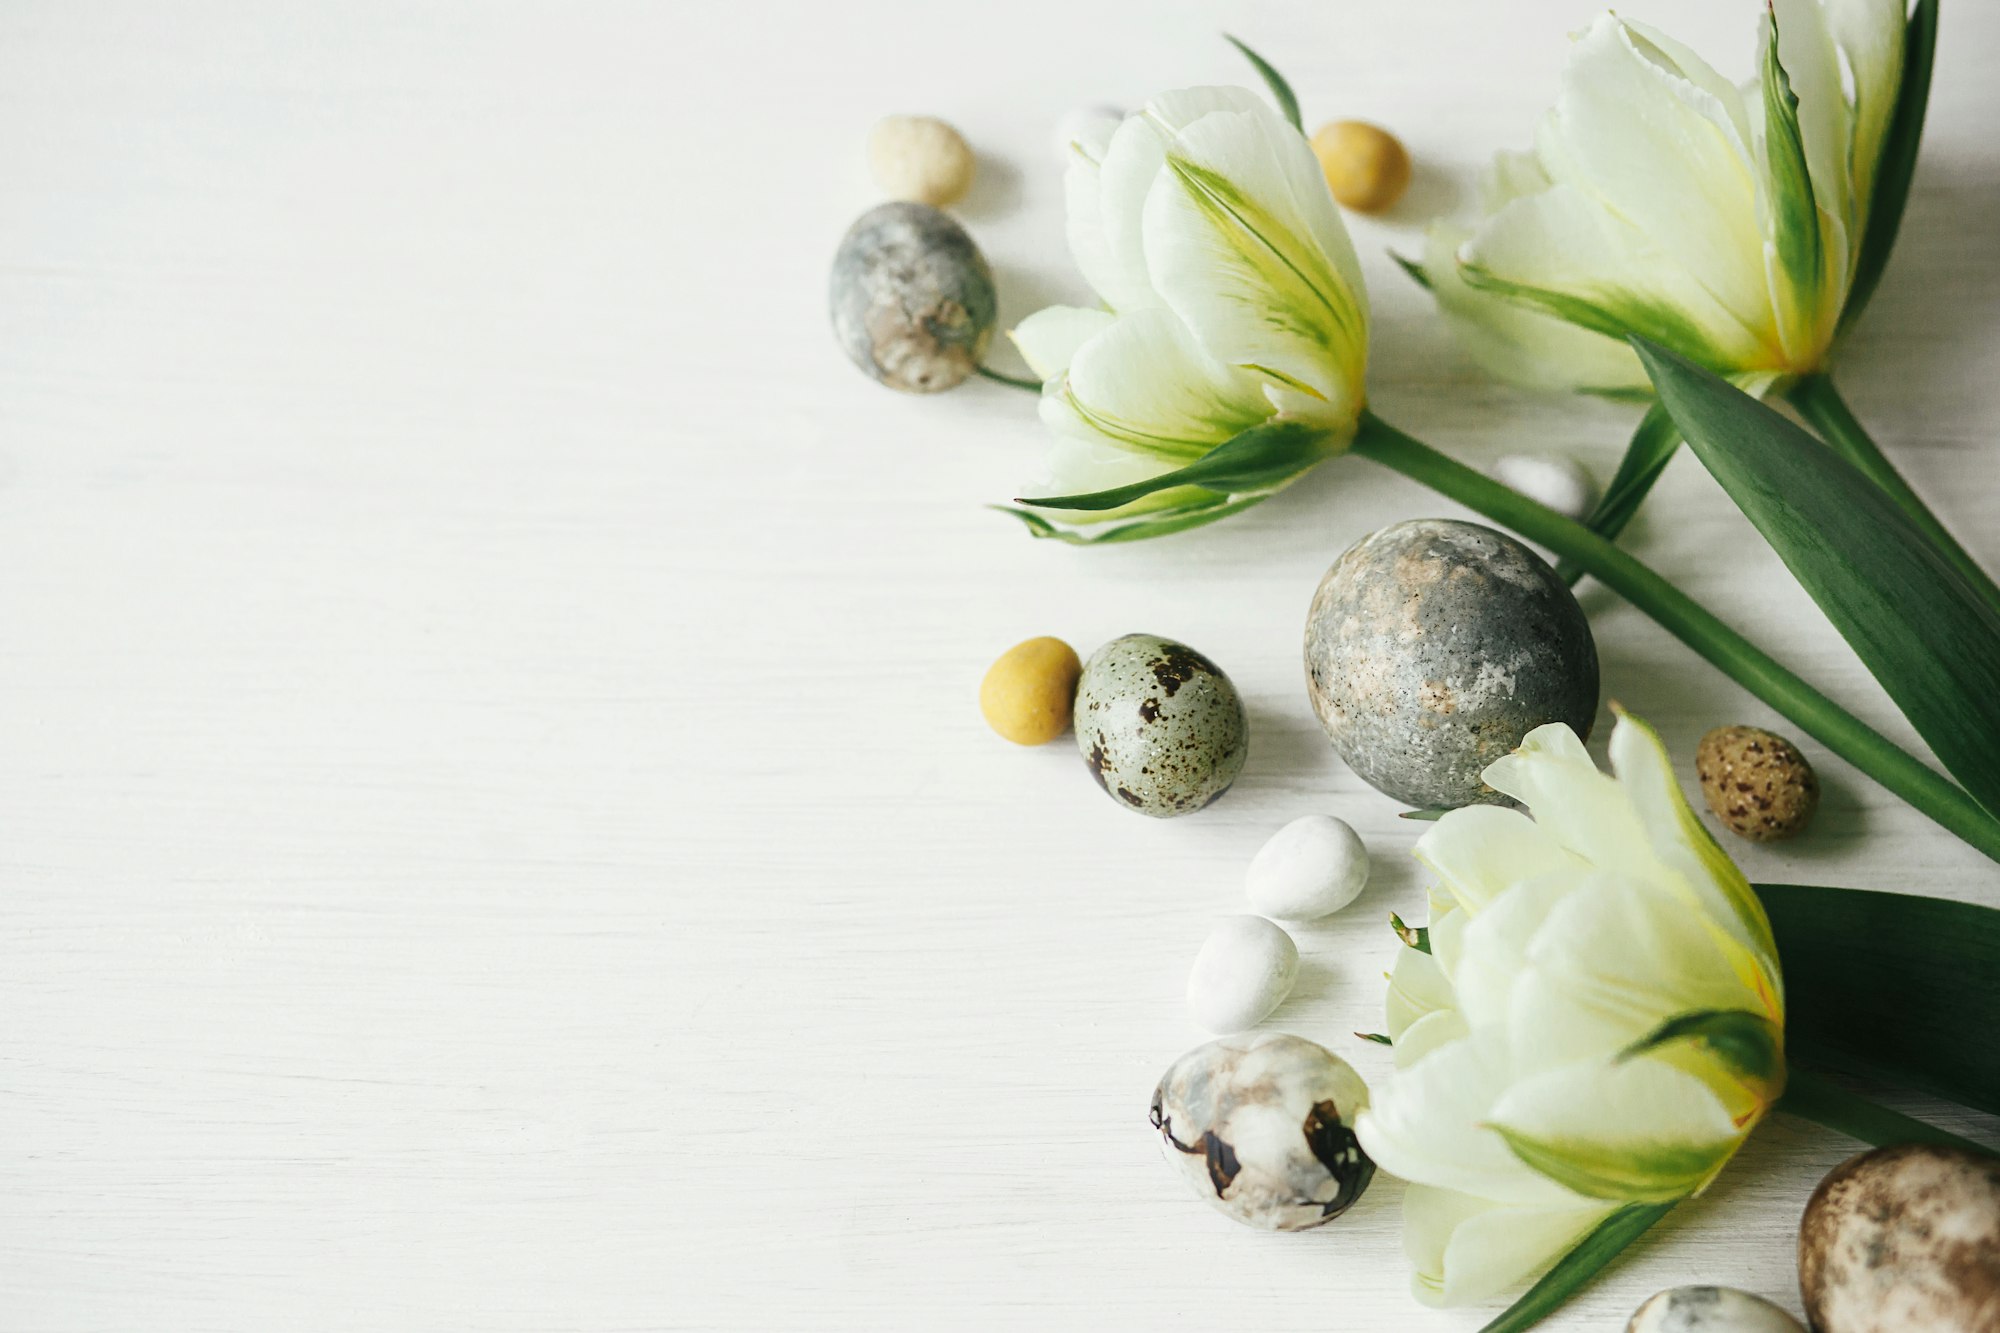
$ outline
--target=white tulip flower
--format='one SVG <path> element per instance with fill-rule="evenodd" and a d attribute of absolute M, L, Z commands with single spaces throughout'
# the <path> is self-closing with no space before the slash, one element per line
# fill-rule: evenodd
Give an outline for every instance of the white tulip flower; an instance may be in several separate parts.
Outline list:
<path fill-rule="evenodd" d="M 1361 1146 L 1381 1168 L 1408 1181 L 1404 1231 L 1418 1299 L 1448 1306 L 1484 1300 L 1541 1272 L 1624 1205 L 1669 1202 L 1705 1188 L 1784 1088 L 1783 999 L 1778 959 L 1762 904 L 1683 798 L 1664 747 L 1645 724 L 1622 716 L 1609 744 L 1616 779 L 1598 771 L 1575 734 L 1559 723 L 1539 728 L 1483 777 L 1533 812 L 1479 805 L 1448 813 L 1418 842 L 1415 855 L 1437 875 L 1426 941 L 1399 954 L 1386 1005 L 1397 1070 L 1356 1124 Z"/>
<path fill-rule="evenodd" d="M 1532 153 L 1501 155 L 1487 180 L 1478 220 L 1440 223 L 1429 237 L 1421 273 L 1471 352 L 1498 375 L 1530 385 L 1617 392 L 1646 390 L 1647 380 L 1624 337 L 1641 333 L 1755 392 L 1822 369 L 1854 283 L 1876 177 L 1900 89 L 1905 29 L 1904 0 L 1774 0 L 1762 22 L 1758 83 L 1739 90 L 1690 49 L 1651 27 L 1606 13 L 1576 38 L 1563 73 L 1559 98 L 1538 129 Z"/>
<path fill-rule="evenodd" d="M 1251 92 L 1218 86 L 1165 93 L 1100 137 L 1075 142 L 1066 180 L 1069 244 L 1076 263 L 1104 303 L 1102 308 L 1050 307 L 1025 319 L 1011 336 L 1044 386 L 1040 415 L 1057 436 L 1045 477 L 1029 494 L 1052 497 L 1112 492 L 1089 510 L 1057 505 L 1067 521 L 1088 523 L 1144 513 L 1149 531 L 1193 526 L 1255 502 L 1347 445 L 1363 407 L 1369 314 L 1358 263 L 1319 166 L 1304 138 Z M 1158 478 L 1198 464 L 1187 484 L 1159 483 Z"/>

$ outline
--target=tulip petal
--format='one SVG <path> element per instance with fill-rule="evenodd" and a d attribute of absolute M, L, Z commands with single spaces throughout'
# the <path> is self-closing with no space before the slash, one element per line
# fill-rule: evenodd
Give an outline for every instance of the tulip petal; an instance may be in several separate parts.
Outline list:
<path fill-rule="evenodd" d="M 1412 948 L 1398 950 L 1389 979 L 1389 987 L 1385 1001 L 1386 1023 L 1392 1040 L 1400 1041 L 1407 1030 L 1423 1018 L 1435 1012 L 1451 1009 L 1455 1001 L 1453 987 L 1431 954 Z"/>
<path fill-rule="evenodd" d="M 1562 724 L 1549 724 L 1531 731 L 1514 753 L 1491 764 L 1481 775 L 1487 784 L 1528 806 L 1541 832 L 1564 849 L 1601 870 L 1622 870 L 1641 878 L 1657 871 L 1629 797 L 1612 777 L 1599 771 L 1575 734 Z"/>
<path fill-rule="evenodd" d="M 1776 949 L 1766 913 L 1745 877 L 1716 841 L 1686 799 L 1663 743 L 1649 725 L 1628 715 L 1620 715 L 1609 745 L 1609 759 L 1646 831 L 1653 854 L 1680 874 L 1700 899 L 1695 906 L 1727 928 L 1732 936 L 1762 959 L 1773 990 L 1777 987 Z"/>
<path fill-rule="evenodd" d="M 1906 17 L 1904 0 L 1823 0 L 1828 26 L 1847 63 L 1853 82 L 1849 163 L 1854 202 L 1849 218 L 1850 234 L 1858 241 L 1865 227 L 1877 169 L 1901 88 Z"/>
<path fill-rule="evenodd" d="M 1582 867 L 1584 863 L 1564 847 L 1551 833 L 1521 811 L 1488 805 L 1474 805 L 1451 811 L 1439 819 L 1416 843 L 1412 855 L 1439 876 L 1442 885 L 1466 912 L 1478 914 L 1519 881 Z M 1598 776 L 1586 753 L 1581 762 Z"/>
<path fill-rule="evenodd" d="M 1585 1062 L 1555 1070 L 1509 1088 L 1492 1107 L 1491 1123 L 1523 1163 L 1584 1196 L 1624 1202 L 1664 1202 L 1684 1197 L 1705 1185 L 1735 1151 L 1744 1136 L 1725 1107 L 1701 1080 L 1665 1062 L 1644 1058 L 1621 1062 Z"/>
<path fill-rule="evenodd" d="M 1012 330 L 1009 336 L 1034 373 L 1044 381 L 1056 379 L 1066 372 L 1082 344 L 1110 327 L 1116 318 L 1106 311 L 1062 306 L 1051 306 L 1030 315 Z"/>
<path fill-rule="evenodd" d="M 1085 422 L 1111 442 L 1183 465 L 1270 416 L 1270 408 L 1256 379 L 1211 357 L 1180 320 L 1167 310 L 1153 309 L 1126 314 L 1077 348 L 1064 381 L 1054 392 L 1065 398 Z"/>
<path fill-rule="evenodd" d="M 1798 99 L 1797 116 L 1815 197 L 1838 217 L 1845 218 L 1844 203 L 1853 195 L 1849 171 L 1851 129 L 1847 102 L 1843 92 L 1839 58 L 1822 0 L 1771 0 L 1770 20 L 1761 30 L 1767 43 L 1773 22 L 1778 35 L 1778 55 L 1791 89 Z"/>
<path fill-rule="evenodd" d="M 1107 443 L 1060 395 L 1050 394 L 1042 399 L 1041 416 L 1054 432 L 1041 473 L 1022 489 L 1029 494 L 1068 493 L 1054 488 L 1106 489 L 1148 479 L 1172 468 L 1172 462 Z M 1115 509 L 1085 513 L 1062 513 L 1062 521 L 1073 524 L 1098 524 L 1179 507 L 1198 500 L 1214 500 L 1213 494 L 1198 487 L 1179 487 L 1154 493 Z"/>
<path fill-rule="evenodd" d="M 1406 1068 L 1433 1052 L 1468 1035 L 1468 1029 L 1462 1015 L 1455 1010 L 1439 1009 L 1426 1014 L 1408 1027 L 1400 1036 L 1393 1039 L 1393 1057 L 1397 1069 Z"/>
<path fill-rule="evenodd" d="M 1145 199 L 1144 240 L 1150 276 L 1160 294 L 1219 359 L 1252 372 L 1267 382 L 1272 403 L 1289 416 L 1340 423 L 1351 422 L 1361 409 L 1368 317 L 1357 263 L 1316 160 L 1302 138 L 1260 105 L 1251 111 L 1209 114 L 1175 135 L 1163 174 Z"/>
<path fill-rule="evenodd" d="M 1470 224 L 1441 221 L 1427 231 L 1422 271 L 1445 320 L 1472 359 L 1494 377 L 1528 388 L 1620 394 L 1651 391 L 1637 356 L 1626 342 L 1564 321 L 1540 308 L 1470 286 L 1459 273 L 1458 250 L 1473 235 Z"/>
<path fill-rule="evenodd" d="M 1530 975 L 1529 948 L 1559 904 L 1585 884 L 1588 872 L 1580 866 L 1521 882 L 1473 919 L 1463 933 L 1452 979 L 1457 1004 L 1465 1013 L 1495 1022 L 1505 1022 L 1510 1010 L 1510 997 L 1517 984 Z"/>
<path fill-rule="evenodd" d="M 1404 1195 L 1404 1247 L 1416 1270 L 1412 1283 L 1413 1296 L 1429 1306 L 1457 1306 L 1482 1302 L 1543 1272 L 1614 1211 L 1597 1203 L 1553 1210 L 1506 1207 L 1464 1193 L 1412 1184 Z"/>
<path fill-rule="evenodd" d="M 1068 207 L 1072 250 L 1087 279 L 1112 308 L 1121 313 L 1154 307 L 1161 303 L 1150 276 L 1143 240 L 1143 209 L 1148 194 L 1165 165 L 1168 142 L 1179 129 L 1206 114 L 1263 106 L 1248 90 L 1231 87 L 1196 87 L 1162 94 L 1118 126 L 1086 183 L 1072 165 Z"/>
<path fill-rule="evenodd" d="M 1117 139 L 1116 131 L 1095 157 L 1089 144 L 1073 143 L 1064 179 L 1065 203 L 1065 233 L 1074 263 L 1095 292 L 1113 311 L 1135 311 L 1160 304 L 1146 275 L 1143 256 L 1136 248 L 1114 249 L 1111 233 L 1117 218 L 1105 208 L 1104 163 Z M 1121 123 L 1118 133 L 1132 121 Z"/>
<path fill-rule="evenodd" d="M 1578 1205 L 1578 1196 L 1520 1161 L 1488 1123 L 1492 1109 L 1509 1088 L 1511 1072 L 1504 1031 L 1492 1028 L 1443 1045 L 1397 1073 L 1360 1114 L 1355 1127 L 1363 1148 L 1380 1168 L 1407 1181 L 1463 1191 L 1505 1203 L 1567 1207 Z"/>

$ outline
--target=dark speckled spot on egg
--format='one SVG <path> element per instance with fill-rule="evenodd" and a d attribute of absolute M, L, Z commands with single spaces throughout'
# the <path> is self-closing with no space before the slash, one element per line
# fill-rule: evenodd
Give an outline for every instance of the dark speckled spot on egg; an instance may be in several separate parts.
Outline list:
<path fill-rule="evenodd" d="M 1128 807 L 1153 817 L 1170 817 L 1204 808 L 1220 797 L 1234 781 L 1247 757 L 1248 723 L 1240 698 L 1226 674 L 1207 657 L 1180 643 L 1137 633 L 1104 644 L 1085 664 L 1077 686 L 1076 709 L 1078 746 L 1099 785 Z"/>

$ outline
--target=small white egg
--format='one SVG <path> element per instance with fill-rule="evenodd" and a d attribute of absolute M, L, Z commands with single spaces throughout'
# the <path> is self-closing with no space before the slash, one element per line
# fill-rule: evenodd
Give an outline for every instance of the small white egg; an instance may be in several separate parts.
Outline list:
<path fill-rule="evenodd" d="M 1262 1020 L 1287 996 L 1295 980 L 1298 966 L 1297 945 L 1282 928 L 1259 916 L 1237 915 L 1224 918 L 1209 935 L 1196 957 L 1187 983 L 1187 1002 L 1191 1019 L 1208 1031 L 1226 1034 L 1246 1030 Z"/>
<path fill-rule="evenodd" d="M 1054 130 L 1053 145 L 1058 159 L 1066 164 L 1070 160 L 1073 144 L 1080 142 L 1087 144 L 1100 144 L 1107 140 L 1126 115 L 1120 107 L 1103 103 L 1075 106 L 1059 119 Z"/>
<path fill-rule="evenodd" d="M 1288 823 L 1268 840 L 1252 860 L 1246 874 L 1246 892 L 1251 908 L 1260 915 L 1287 920 L 1313 920 L 1353 903 L 1366 884 L 1371 865 L 1364 844 L 1353 828 L 1343 821 L 1328 815 L 1308 815 Z"/>
<path fill-rule="evenodd" d="M 1560 454 L 1512 454 L 1499 459 L 1491 466 L 1491 474 L 1495 480 L 1559 513 L 1576 520 L 1586 519 L 1597 501 L 1597 487 L 1589 472 L 1575 460 Z"/>
<path fill-rule="evenodd" d="M 933 116 L 893 115 L 882 118 L 870 132 L 867 147 L 869 163 L 878 184 L 892 199 L 919 202 L 941 208 L 956 202 L 968 192 L 976 171 L 976 157 L 956 128 Z"/>

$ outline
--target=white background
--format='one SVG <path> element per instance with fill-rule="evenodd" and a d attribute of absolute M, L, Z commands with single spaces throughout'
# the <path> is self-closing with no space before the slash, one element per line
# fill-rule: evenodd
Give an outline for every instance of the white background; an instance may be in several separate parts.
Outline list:
<path fill-rule="evenodd" d="M 995 264 L 1006 318 L 1086 294 L 1065 258 L 1052 124 L 1069 105 L 1249 76 L 1218 32 L 1237 31 L 1291 74 L 1311 123 L 1357 115 L 1394 127 L 1421 166 L 1407 207 L 1354 228 L 1374 292 L 1376 407 L 1430 442 L 1483 464 L 1505 450 L 1570 449 L 1608 476 L 1634 410 L 1498 389 L 1459 358 L 1385 249 L 1415 250 L 1423 217 L 1454 204 L 1491 150 L 1525 143 L 1586 3 L 833 5 L 89 3 L 15 0 L 0 12 L 0 1316 L 6 1329 L 1474 1328 L 1486 1312 L 1423 1312 L 1407 1297 L 1394 1181 L 1323 1231 L 1279 1238 L 1243 1230 L 1182 1192 L 1144 1120 L 1156 1075 L 1198 1038 L 1179 1000 L 1186 963 L 1265 836 L 1297 814 L 1334 811 L 1369 838 L 1376 877 L 1353 909 L 1301 932 L 1302 982 L 1268 1025 L 1326 1041 L 1373 1077 L 1386 1062 L 1348 1033 L 1378 1027 L 1389 910 L 1420 908 L 1410 825 L 1331 756 L 1305 704 L 1298 640 L 1316 578 L 1346 544 L 1388 520 L 1458 511 L 1366 462 L 1342 459 L 1239 521 L 1168 542 L 1094 553 L 1035 543 L 981 505 L 1009 496 L 1043 446 L 1027 395 L 980 382 L 929 400 L 893 395 L 847 365 L 826 330 L 825 268 L 846 223 L 874 201 L 861 145 L 885 111 L 943 114 L 979 148 L 983 175 L 960 213 Z M 1841 371 L 1852 404 L 1978 555 L 1998 561 L 1999 13 L 1947 0 L 1931 131 L 1900 251 Z M 990 658 L 1034 633 L 1092 646 L 1133 629 L 1181 637 L 1222 661 L 1249 699 L 1254 746 L 1238 789 L 1209 813 L 1156 824 L 1105 801 L 1067 743 L 1023 752 L 986 732 L 973 699 Z M 1707 1198 L 1681 1210 L 1563 1321 L 1606 1329 L 1660 1285 L 1715 1279 L 1793 1302 L 1792 1225 L 1814 1180 L 1852 1148 L 1832 1133 L 1777 1117 Z M 1680 459 L 1628 544 L 1863 716 L 1915 744 L 1871 681 L 1694 461 Z M 1737 849 L 1752 876 L 1996 899 L 1997 869 L 1809 742 L 1827 791 L 1813 835 L 1782 850 Z M 1661 725 L 1683 768 L 1706 727 L 1775 718 L 1643 618 L 1590 588 L 1606 694 Z M 1754 0 L 1630 5 L 1747 77 Z"/>

